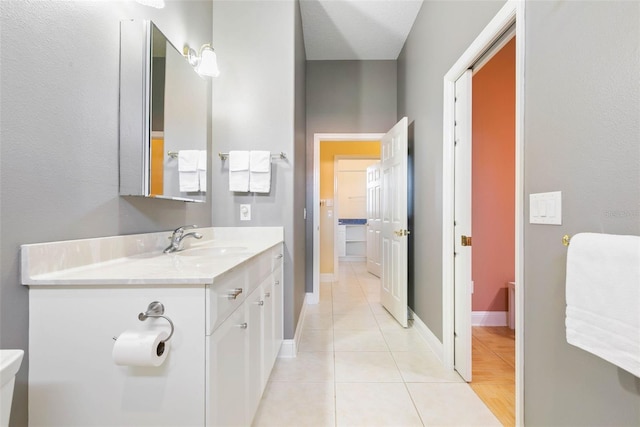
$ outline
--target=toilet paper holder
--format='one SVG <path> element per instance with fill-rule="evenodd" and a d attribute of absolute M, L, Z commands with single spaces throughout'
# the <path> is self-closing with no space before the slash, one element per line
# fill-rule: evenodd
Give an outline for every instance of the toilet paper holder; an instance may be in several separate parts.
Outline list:
<path fill-rule="evenodd" d="M 174 332 L 174 325 L 170 318 L 164 315 L 164 305 L 158 301 L 154 301 L 149 304 L 145 313 L 139 313 L 138 318 L 141 322 L 149 318 L 163 318 L 169 322 L 171 329 L 169 335 L 162 342 L 168 341 L 172 336 Z"/>

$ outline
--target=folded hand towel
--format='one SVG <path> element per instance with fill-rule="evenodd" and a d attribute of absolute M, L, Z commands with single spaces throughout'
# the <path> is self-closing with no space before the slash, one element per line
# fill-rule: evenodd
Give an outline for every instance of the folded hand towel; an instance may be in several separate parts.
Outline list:
<path fill-rule="evenodd" d="M 249 192 L 268 193 L 270 192 L 271 171 L 271 155 L 269 151 L 250 151 L 250 185 Z"/>
<path fill-rule="evenodd" d="M 270 172 L 271 168 L 271 155 L 270 151 L 250 151 L 250 172 Z"/>
<path fill-rule="evenodd" d="M 179 187 L 181 192 L 195 192 L 200 190 L 199 177 L 197 169 L 199 156 L 199 150 L 180 150 L 178 154 L 178 171 Z"/>
<path fill-rule="evenodd" d="M 249 192 L 249 151 L 229 151 L 229 191 L 236 192 Z"/>
<path fill-rule="evenodd" d="M 180 150 L 178 154 L 178 170 L 181 171 L 192 171 L 192 172 L 197 170 L 199 155 L 199 150 Z"/>
<path fill-rule="evenodd" d="M 571 240 L 567 256 L 566 289 L 566 332 L 567 342 L 602 358 L 640 378 L 640 236 L 625 236 L 590 233 L 582 233 L 574 236 Z"/>
<path fill-rule="evenodd" d="M 229 171 L 236 171 L 249 170 L 249 151 L 230 151 L 228 156 L 229 164 Z"/>
<path fill-rule="evenodd" d="M 199 151 L 197 169 L 198 174 L 200 191 L 205 193 L 207 189 L 207 152 L 208 151 L 204 150 Z"/>

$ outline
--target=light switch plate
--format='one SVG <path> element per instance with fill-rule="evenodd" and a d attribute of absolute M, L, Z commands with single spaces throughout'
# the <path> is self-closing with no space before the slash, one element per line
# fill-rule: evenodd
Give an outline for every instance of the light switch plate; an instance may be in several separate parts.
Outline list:
<path fill-rule="evenodd" d="M 251 220 L 251 205 L 249 204 L 241 204 L 240 207 L 240 220 L 243 221 L 247 221 Z"/>
<path fill-rule="evenodd" d="M 555 192 L 529 194 L 529 200 L 530 224 L 562 225 L 562 195 L 560 190 Z"/>

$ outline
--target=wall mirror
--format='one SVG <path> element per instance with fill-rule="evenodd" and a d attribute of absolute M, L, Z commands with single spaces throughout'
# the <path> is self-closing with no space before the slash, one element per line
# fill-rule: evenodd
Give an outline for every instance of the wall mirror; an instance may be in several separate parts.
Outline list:
<path fill-rule="evenodd" d="M 121 21 L 120 75 L 120 194 L 197 202 L 205 202 L 207 177 L 206 166 L 208 85 L 206 80 L 197 74 L 187 60 L 164 35 L 153 22 L 144 20 Z"/>

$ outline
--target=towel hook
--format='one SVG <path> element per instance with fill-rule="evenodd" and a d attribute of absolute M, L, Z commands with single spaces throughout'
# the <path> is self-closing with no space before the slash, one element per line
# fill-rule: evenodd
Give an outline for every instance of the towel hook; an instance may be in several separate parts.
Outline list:
<path fill-rule="evenodd" d="M 174 332 L 174 325 L 172 321 L 166 316 L 164 316 L 164 305 L 158 301 L 154 301 L 149 304 L 146 313 L 139 313 L 138 318 L 141 322 L 149 318 L 163 318 L 169 322 L 171 329 L 170 333 L 167 338 L 161 342 L 165 342 L 169 340 L 172 336 Z"/>
<path fill-rule="evenodd" d="M 569 246 L 571 238 L 572 237 L 567 234 L 565 234 L 562 238 L 562 244 L 567 247 Z"/>

